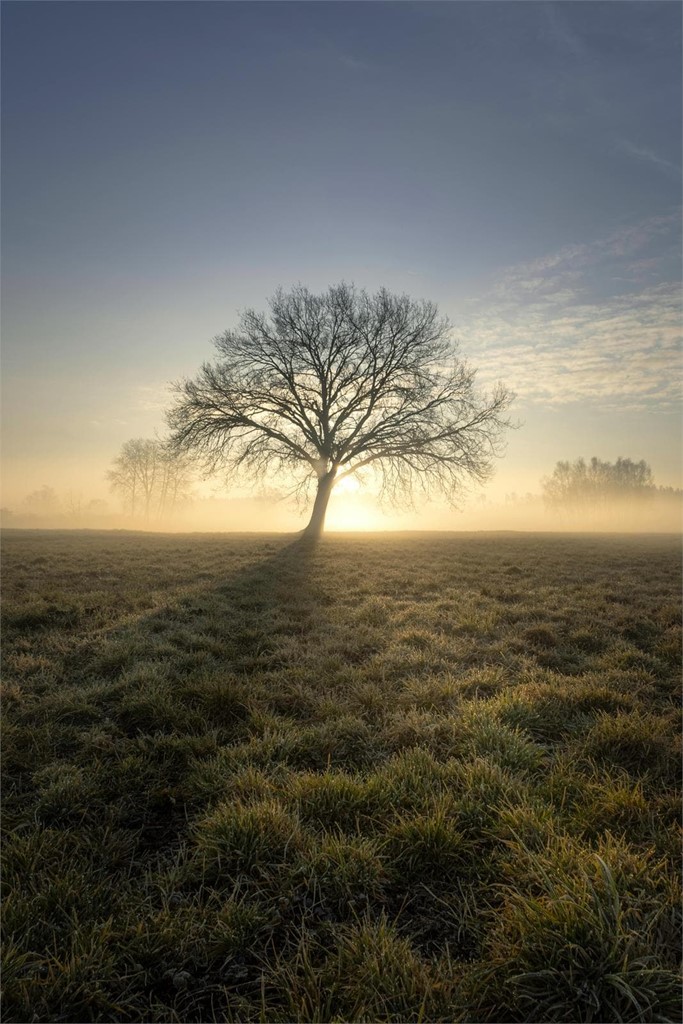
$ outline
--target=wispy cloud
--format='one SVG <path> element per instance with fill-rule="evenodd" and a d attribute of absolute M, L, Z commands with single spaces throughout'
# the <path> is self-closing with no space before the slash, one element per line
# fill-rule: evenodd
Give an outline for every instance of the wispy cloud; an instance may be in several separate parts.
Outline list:
<path fill-rule="evenodd" d="M 167 382 L 163 383 L 147 384 L 139 384 L 134 386 L 133 393 L 133 403 L 135 408 L 147 412 L 161 412 L 166 410 L 169 406 L 171 397 L 169 387 Z"/>
<path fill-rule="evenodd" d="M 665 215 L 655 216 L 621 228 L 600 239 L 588 243 L 568 245 L 554 253 L 546 254 L 535 260 L 504 269 L 498 289 L 509 290 L 524 281 L 540 280 L 546 286 L 550 270 L 559 279 L 566 281 L 570 278 L 581 277 L 590 266 L 608 259 L 639 255 L 652 244 L 661 249 L 662 240 L 670 239 L 675 233 L 677 246 L 681 222 L 681 210 L 675 210 Z"/>
<path fill-rule="evenodd" d="M 676 177 L 681 175 L 681 166 L 662 157 L 649 147 L 640 146 L 627 139 L 619 138 L 616 142 L 617 147 L 623 152 L 638 160 L 652 165 L 665 172 L 669 175 L 673 173 Z"/>
<path fill-rule="evenodd" d="M 345 72 L 349 72 L 353 74 L 363 74 L 377 70 L 373 64 L 351 52 L 333 47 L 325 37 L 319 36 L 319 45 L 315 48 L 298 47 L 289 51 L 289 60 L 317 66 L 324 64 L 326 67 L 335 66 Z"/>
<path fill-rule="evenodd" d="M 364 73 L 373 70 L 373 66 L 369 63 L 349 53 L 339 53 L 337 57 L 339 63 L 344 69 L 354 73 Z"/>
<path fill-rule="evenodd" d="M 575 59 L 583 61 L 589 57 L 589 51 L 582 37 L 572 28 L 567 20 L 563 15 L 558 4 L 542 4 L 539 6 L 545 19 L 547 33 L 560 50 L 565 52 Z"/>
<path fill-rule="evenodd" d="M 681 290 L 679 280 L 673 279 L 666 258 L 673 235 L 678 235 L 680 218 L 678 214 L 645 220 L 590 244 L 570 246 L 557 253 L 506 270 L 486 295 L 479 297 L 455 323 L 463 349 L 479 367 L 482 383 L 503 379 L 525 402 L 556 406 L 588 401 L 605 409 L 672 409 L 680 400 L 681 356 Z M 652 255 L 652 248 L 659 248 L 660 256 Z"/>

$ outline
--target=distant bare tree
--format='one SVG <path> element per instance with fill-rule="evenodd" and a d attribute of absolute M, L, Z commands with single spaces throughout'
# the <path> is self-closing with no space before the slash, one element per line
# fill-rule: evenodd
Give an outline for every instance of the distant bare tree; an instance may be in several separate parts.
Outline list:
<path fill-rule="evenodd" d="M 108 504 L 105 500 L 97 498 L 89 500 L 85 508 L 86 513 L 90 514 L 101 515 L 106 514 L 109 510 Z"/>
<path fill-rule="evenodd" d="M 157 513 L 160 518 L 167 514 L 171 514 L 178 508 L 188 502 L 193 481 L 193 472 L 191 459 L 187 454 L 172 451 L 165 445 L 161 445 L 159 455 L 159 466 L 157 500 Z"/>
<path fill-rule="evenodd" d="M 82 493 L 69 490 L 66 497 L 66 511 L 68 516 L 73 519 L 78 519 L 81 517 L 83 510 L 83 502 Z"/>
<path fill-rule="evenodd" d="M 30 493 L 24 500 L 24 504 L 26 508 L 30 513 L 46 517 L 51 516 L 58 515 L 61 510 L 59 499 L 54 489 L 47 485 L 43 485 L 40 489 Z"/>
<path fill-rule="evenodd" d="M 111 489 L 118 493 L 123 499 L 125 508 L 131 516 L 142 515 L 147 522 L 153 517 L 161 519 L 188 498 L 191 482 L 191 471 L 188 458 L 170 450 L 162 441 L 138 438 L 125 442 L 118 457 L 114 460 L 113 467 L 107 474 Z"/>
<path fill-rule="evenodd" d="M 118 457 L 114 461 L 113 467 L 107 474 L 111 489 L 116 492 L 123 498 L 124 506 L 131 516 L 142 514 L 148 520 L 151 509 L 151 499 L 155 480 L 158 455 L 158 442 L 139 438 L 125 442 Z"/>
<path fill-rule="evenodd" d="M 369 466 L 378 472 L 383 494 L 397 502 L 411 498 L 416 486 L 426 494 L 436 489 L 453 502 L 468 478 L 481 483 L 490 474 L 492 458 L 502 452 L 502 432 L 509 422 L 503 415 L 511 400 L 510 392 L 498 385 L 491 396 L 478 395 L 474 386 L 475 372 L 460 359 L 449 337 L 450 325 L 433 303 L 390 294 L 383 289 L 373 296 L 342 283 L 317 297 L 300 285 L 287 293 L 279 290 L 270 301 L 270 315 L 249 310 L 242 314 L 238 330 L 228 331 L 214 340 L 220 360 L 204 364 L 197 378 L 176 384 L 177 402 L 168 415 L 174 451 L 196 453 L 208 472 L 228 468 L 262 478 L 283 471 L 293 477 L 302 490 L 315 481 L 316 494 L 306 534 L 316 538 L 322 531 L 329 498 L 335 483 Z"/>

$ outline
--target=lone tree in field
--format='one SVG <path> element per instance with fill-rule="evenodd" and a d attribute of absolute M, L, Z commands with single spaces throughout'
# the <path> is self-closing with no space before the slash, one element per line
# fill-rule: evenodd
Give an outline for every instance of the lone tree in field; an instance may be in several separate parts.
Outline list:
<path fill-rule="evenodd" d="M 396 502 L 411 495 L 416 487 L 427 494 L 436 489 L 453 502 L 467 478 L 482 482 L 490 474 L 492 457 L 501 453 L 503 429 L 510 423 L 503 415 L 512 397 L 501 385 L 489 397 L 477 394 L 474 385 L 475 372 L 459 359 L 449 336 L 450 325 L 433 303 L 393 295 L 383 289 L 373 296 L 342 283 L 317 297 L 300 285 L 289 292 L 278 291 L 270 301 L 270 314 L 244 311 L 238 328 L 214 339 L 219 360 L 204 365 L 196 378 L 176 384 L 177 402 L 169 414 L 171 441 L 177 451 L 193 451 L 209 473 L 220 469 L 245 470 L 257 478 L 283 471 L 302 488 L 315 481 L 316 494 L 305 536 L 316 537 L 322 532 L 328 502 L 335 483 L 369 466 L 377 472 L 383 494 Z"/>

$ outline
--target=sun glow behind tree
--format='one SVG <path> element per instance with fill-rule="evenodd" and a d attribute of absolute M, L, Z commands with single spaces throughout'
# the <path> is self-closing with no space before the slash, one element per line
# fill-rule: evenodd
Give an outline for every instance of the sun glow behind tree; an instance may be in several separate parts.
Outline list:
<path fill-rule="evenodd" d="M 262 480 L 275 474 L 293 480 L 300 496 L 315 485 L 315 498 L 306 534 L 315 538 L 322 532 L 329 500 L 336 485 L 369 472 L 379 481 L 380 496 L 399 506 L 411 503 L 414 493 L 441 495 L 454 504 L 470 480 L 481 483 L 490 477 L 493 459 L 503 453 L 503 430 L 511 425 L 505 414 L 513 396 L 499 383 L 488 396 L 475 388 L 475 371 L 458 357 L 449 322 L 433 303 L 390 294 L 385 288 L 373 295 L 342 283 L 317 296 L 300 286 L 287 293 L 279 290 L 270 301 L 270 314 L 244 311 L 237 330 L 227 331 L 215 340 L 219 361 L 205 364 L 196 378 L 176 384 L 177 401 L 169 413 L 173 451 L 195 454 L 209 473 L 221 470 Z"/>

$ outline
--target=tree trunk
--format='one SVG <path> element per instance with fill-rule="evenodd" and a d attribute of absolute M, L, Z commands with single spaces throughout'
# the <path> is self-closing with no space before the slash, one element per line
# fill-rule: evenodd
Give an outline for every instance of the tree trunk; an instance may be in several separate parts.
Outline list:
<path fill-rule="evenodd" d="M 318 539 L 322 533 L 328 504 L 334 483 L 337 470 L 333 469 L 318 479 L 318 486 L 310 521 L 303 533 L 303 537 L 311 539 Z"/>

